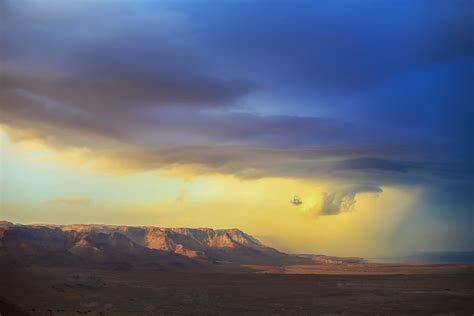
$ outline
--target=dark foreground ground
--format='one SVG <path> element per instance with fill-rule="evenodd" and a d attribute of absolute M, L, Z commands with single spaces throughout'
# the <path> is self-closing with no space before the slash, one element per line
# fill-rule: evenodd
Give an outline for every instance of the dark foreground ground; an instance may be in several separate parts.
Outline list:
<path fill-rule="evenodd" d="M 326 274 L 280 274 L 262 269 L 262 273 L 212 272 L 202 273 L 150 271 L 120 271 L 26 268 L 0 271 L 0 315 L 21 315 L 19 307 L 29 315 L 180 315 L 186 314 L 209 315 L 308 315 L 335 314 L 354 315 L 361 314 L 398 315 L 402 314 L 423 315 L 474 315 L 474 275 L 471 267 L 419 269 L 416 274 L 396 274 L 408 269 L 394 270 L 395 274 L 361 273 L 352 276 L 349 271 L 340 266 L 336 270 L 346 270 L 346 274 L 330 275 L 331 269 L 325 268 Z"/>

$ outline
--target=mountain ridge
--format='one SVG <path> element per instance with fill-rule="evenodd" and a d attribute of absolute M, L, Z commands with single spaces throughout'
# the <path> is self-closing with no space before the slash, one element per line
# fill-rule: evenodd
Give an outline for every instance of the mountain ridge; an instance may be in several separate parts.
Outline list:
<path fill-rule="evenodd" d="M 266 246 L 257 239 L 237 228 L 225 229 L 203 228 L 189 228 L 185 227 L 173 228 L 150 226 L 137 226 L 90 224 L 71 224 L 65 225 L 39 224 L 23 225 L 0 220 L 0 254 L 13 260 L 29 264 L 48 264 L 48 256 L 54 264 L 86 264 L 107 265 L 125 267 L 147 265 L 196 267 L 202 265 L 231 263 L 236 264 L 261 264 L 276 265 L 309 263 L 311 259 L 287 254 L 270 247 Z"/>

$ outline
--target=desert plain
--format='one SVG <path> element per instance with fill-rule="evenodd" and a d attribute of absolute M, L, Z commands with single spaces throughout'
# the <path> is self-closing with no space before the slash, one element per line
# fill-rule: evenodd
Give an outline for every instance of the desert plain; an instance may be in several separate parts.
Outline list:
<path fill-rule="evenodd" d="M 474 264 L 381 263 L 371 262 L 358 258 L 342 258 L 319 255 L 311 256 L 289 255 L 264 245 L 254 238 L 238 230 L 138 228 L 107 226 L 26 226 L 3 222 L 1 234 L 0 279 L 0 315 L 230 315 L 472 315 L 474 308 Z"/>

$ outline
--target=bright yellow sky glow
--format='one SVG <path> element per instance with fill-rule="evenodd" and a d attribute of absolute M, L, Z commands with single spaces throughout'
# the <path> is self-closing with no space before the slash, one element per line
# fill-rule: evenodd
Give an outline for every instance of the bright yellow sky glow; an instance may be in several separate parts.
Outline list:
<path fill-rule="evenodd" d="M 387 255 L 394 251 L 391 236 L 416 199 L 417 191 L 410 192 L 394 187 L 384 187 L 382 193 L 358 193 L 355 197 L 356 202 L 352 210 L 337 215 L 323 216 L 318 214 L 324 193 L 333 191 L 344 184 L 283 178 L 238 179 L 231 175 L 192 175 L 192 169 L 185 172 L 154 171 L 142 172 L 124 172 L 120 163 L 101 156 L 95 156 L 94 152 L 74 148 L 54 149 L 29 137 L 13 142 L 2 132 L 2 199 L 1 218 L 22 223 L 110 223 L 114 224 L 226 228 L 239 227 L 270 245 L 286 251 L 300 253 L 320 253 L 350 256 L 364 256 Z M 298 206 L 292 205 L 289 201 L 295 193 L 301 197 L 305 204 Z"/>

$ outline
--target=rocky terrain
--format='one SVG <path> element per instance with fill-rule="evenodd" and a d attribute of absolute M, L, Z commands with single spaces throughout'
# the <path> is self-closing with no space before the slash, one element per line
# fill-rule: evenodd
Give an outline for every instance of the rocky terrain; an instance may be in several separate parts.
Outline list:
<path fill-rule="evenodd" d="M 256 264 L 275 265 L 312 263 L 312 258 L 288 255 L 266 246 L 253 237 L 238 229 L 182 228 L 141 227 L 101 225 L 18 225 L 8 222 L 0 222 L 0 257 L 13 264 L 55 266 L 79 266 L 83 265 L 115 269 L 128 269 L 134 267 L 153 267 L 157 269 L 201 268 L 209 265 L 224 264 Z"/>

